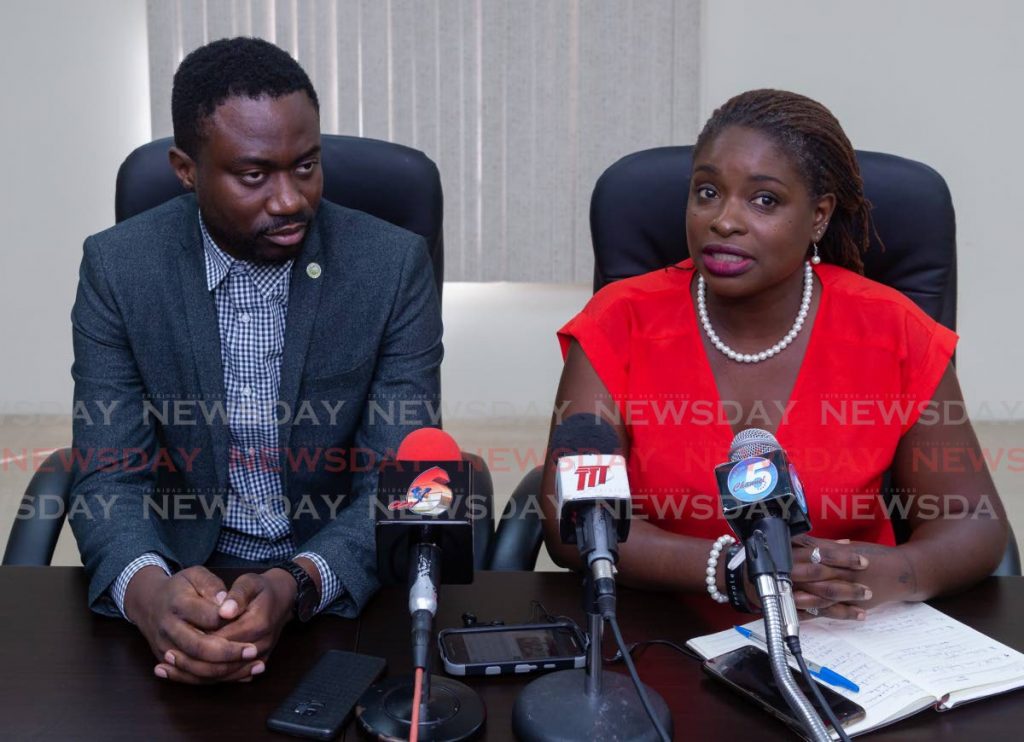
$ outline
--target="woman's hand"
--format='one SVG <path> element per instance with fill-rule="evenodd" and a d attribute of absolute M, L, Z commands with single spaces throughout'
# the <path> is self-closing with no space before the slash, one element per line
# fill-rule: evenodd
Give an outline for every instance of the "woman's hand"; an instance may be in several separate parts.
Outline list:
<path fill-rule="evenodd" d="M 836 541 L 812 538 L 804 535 L 793 540 L 794 566 L 792 576 L 797 607 L 814 615 L 843 619 L 864 620 L 867 608 L 884 603 L 913 599 L 916 581 L 909 561 L 899 548 L 842 539 Z"/>
<path fill-rule="evenodd" d="M 813 615 L 852 620 L 863 620 L 865 613 L 863 604 L 875 597 L 866 577 L 871 562 L 865 553 L 848 540 L 831 541 L 802 535 L 793 540 L 793 565 L 792 580 L 797 608 Z"/>

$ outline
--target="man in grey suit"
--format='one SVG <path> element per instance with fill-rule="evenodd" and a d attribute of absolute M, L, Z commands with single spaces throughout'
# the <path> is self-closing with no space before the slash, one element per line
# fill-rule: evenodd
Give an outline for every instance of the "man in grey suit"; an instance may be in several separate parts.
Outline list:
<path fill-rule="evenodd" d="M 73 488 L 70 519 L 90 581 L 91 608 L 135 622 L 157 655 L 156 676 L 184 682 L 243 681 L 261 673 L 283 627 L 294 615 L 304 621 L 323 609 L 354 617 L 375 589 L 372 497 L 378 463 L 410 430 L 428 423 L 439 399 L 439 366 L 442 354 L 440 310 L 429 258 L 422 238 L 363 213 L 322 201 L 318 97 L 303 69 L 278 47 L 256 39 L 231 39 L 212 43 L 188 55 L 175 74 L 172 102 L 175 144 L 169 160 L 189 193 L 86 240 L 73 314 L 75 406 L 74 440 L 80 471 Z M 228 588 L 207 566 L 244 567 L 248 570 Z"/>

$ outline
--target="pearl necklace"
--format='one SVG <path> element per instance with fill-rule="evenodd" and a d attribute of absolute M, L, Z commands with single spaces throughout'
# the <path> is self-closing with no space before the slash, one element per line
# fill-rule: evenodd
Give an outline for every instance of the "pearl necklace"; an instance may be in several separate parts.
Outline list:
<path fill-rule="evenodd" d="M 810 261 L 805 263 L 803 293 L 799 311 L 794 323 L 788 333 L 778 342 L 766 350 L 752 354 L 745 354 L 737 352 L 724 343 L 711 326 L 706 305 L 705 282 L 702 275 L 698 274 L 697 297 L 697 311 L 704 331 L 716 349 L 734 361 L 746 363 L 754 363 L 761 362 L 776 355 L 790 345 L 800 332 L 809 311 L 813 290 L 813 271 Z"/>

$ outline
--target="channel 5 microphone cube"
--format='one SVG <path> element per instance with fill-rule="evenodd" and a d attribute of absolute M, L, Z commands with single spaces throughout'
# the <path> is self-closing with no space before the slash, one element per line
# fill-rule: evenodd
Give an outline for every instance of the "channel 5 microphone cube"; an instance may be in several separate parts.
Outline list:
<path fill-rule="evenodd" d="M 791 536 L 799 535 L 810 530 L 811 526 L 803 489 L 795 469 L 781 449 L 776 449 L 757 456 L 751 456 L 736 462 L 724 463 L 716 467 L 715 471 L 720 493 L 723 514 L 743 541 L 750 538 L 757 523 L 766 518 L 777 517 L 788 522 Z"/>

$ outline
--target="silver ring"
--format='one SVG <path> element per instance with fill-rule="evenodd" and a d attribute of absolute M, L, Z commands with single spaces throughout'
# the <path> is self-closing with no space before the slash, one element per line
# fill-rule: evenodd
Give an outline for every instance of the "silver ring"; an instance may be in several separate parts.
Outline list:
<path fill-rule="evenodd" d="M 820 564 L 822 560 L 821 552 L 819 547 L 815 547 L 812 551 L 810 557 L 810 561 L 815 564 Z"/>
<path fill-rule="evenodd" d="M 806 609 L 807 613 L 813 616 L 818 616 L 819 614 L 819 609 L 815 607 L 810 607 Z"/>

